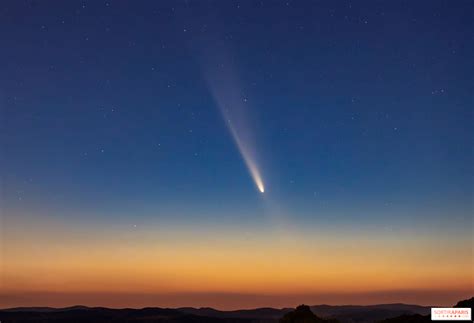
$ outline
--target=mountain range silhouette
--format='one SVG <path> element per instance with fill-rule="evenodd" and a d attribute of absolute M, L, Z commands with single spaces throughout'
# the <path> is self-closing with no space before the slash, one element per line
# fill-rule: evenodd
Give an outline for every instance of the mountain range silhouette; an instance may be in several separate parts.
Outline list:
<path fill-rule="evenodd" d="M 245 310 L 223 311 L 210 308 L 199 308 L 185 307 L 173 309 L 166 308 L 114 309 L 99 307 L 75 306 L 63 308 L 39 307 L 20 307 L 0 310 L 0 322 L 5 323 L 53 323 L 101 323 L 110 322 L 123 323 L 127 322 L 154 323 L 249 323 L 317 323 L 321 322 L 332 323 L 400 323 L 404 322 L 413 323 L 431 322 L 430 313 L 430 307 L 425 306 L 401 304 L 381 304 L 367 306 L 345 305 L 340 306 L 322 305 L 309 306 L 300 304 L 296 309 L 290 308 L 277 309 L 273 308 L 262 308 Z M 473 307 L 474 298 L 458 302 L 455 307 Z"/>

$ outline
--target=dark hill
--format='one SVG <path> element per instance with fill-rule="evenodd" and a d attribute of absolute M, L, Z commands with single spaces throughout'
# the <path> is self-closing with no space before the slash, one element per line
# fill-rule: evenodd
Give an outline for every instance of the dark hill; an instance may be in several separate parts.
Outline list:
<path fill-rule="evenodd" d="M 422 323 L 433 322 L 431 319 L 431 314 L 425 315 L 421 315 L 417 314 L 415 315 L 404 315 L 392 318 L 379 321 L 381 323 Z M 469 299 L 460 301 L 453 307 L 470 308 L 471 308 L 471 314 L 472 312 L 472 308 L 474 304 L 474 297 Z M 453 322 L 451 321 L 435 321 L 438 322 Z"/>
<path fill-rule="evenodd" d="M 282 319 L 280 319 L 280 323 L 334 323 L 338 323 L 339 321 L 331 319 L 326 320 L 318 317 L 311 310 L 309 306 L 303 305 L 299 305 L 295 310 L 284 315 Z"/>
<path fill-rule="evenodd" d="M 471 313 L 474 306 L 474 297 L 471 298 L 466 300 L 459 301 L 455 306 L 455 307 L 462 308 L 471 308 Z"/>

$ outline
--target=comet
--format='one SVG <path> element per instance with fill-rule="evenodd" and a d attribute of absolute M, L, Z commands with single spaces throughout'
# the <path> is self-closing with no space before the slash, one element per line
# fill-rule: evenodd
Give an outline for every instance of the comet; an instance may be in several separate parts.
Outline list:
<path fill-rule="evenodd" d="M 228 129 L 246 166 L 251 177 L 260 193 L 265 193 L 265 186 L 257 162 L 255 144 L 256 142 L 253 129 L 248 119 L 251 105 L 243 94 L 243 88 L 239 85 L 237 74 L 232 68 L 232 64 L 226 55 L 221 55 L 218 60 L 207 66 L 205 75 L 207 79 L 211 93 L 222 115 Z"/>

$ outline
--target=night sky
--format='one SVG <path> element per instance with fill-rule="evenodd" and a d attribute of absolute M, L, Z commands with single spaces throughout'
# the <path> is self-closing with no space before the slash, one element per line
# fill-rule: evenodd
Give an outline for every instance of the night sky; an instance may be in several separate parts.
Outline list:
<path fill-rule="evenodd" d="M 1 155 L 0 307 L 38 305 L 169 306 L 209 306 L 227 308 L 267 306 L 295 306 L 298 302 L 334 304 L 400 302 L 450 305 L 473 292 L 473 145 L 474 2 L 468 1 L 6 1 L 0 4 L 0 61 Z"/>

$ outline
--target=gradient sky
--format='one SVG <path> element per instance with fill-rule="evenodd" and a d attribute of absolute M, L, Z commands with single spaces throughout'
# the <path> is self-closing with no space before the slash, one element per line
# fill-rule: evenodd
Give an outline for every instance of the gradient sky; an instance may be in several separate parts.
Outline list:
<path fill-rule="evenodd" d="M 473 141 L 474 5 L 472 1 L 133 1 L 10 1 L 0 4 L 1 211 L 0 250 L 0 307 L 40 305 L 59 306 L 78 304 L 112 306 L 208 306 L 228 308 L 267 306 L 294 306 L 300 303 L 362 304 L 396 302 L 450 305 L 473 294 Z M 257 189 L 255 170 L 265 185 L 265 194 Z"/>

